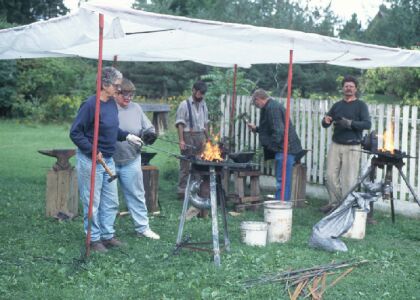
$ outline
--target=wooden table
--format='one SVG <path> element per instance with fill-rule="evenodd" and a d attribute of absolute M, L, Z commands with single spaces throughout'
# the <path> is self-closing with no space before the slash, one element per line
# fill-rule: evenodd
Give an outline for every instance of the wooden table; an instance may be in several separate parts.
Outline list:
<path fill-rule="evenodd" d="M 153 112 L 153 115 L 152 122 L 155 128 L 157 134 L 163 134 L 165 129 L 166 131 L 168 128 L 168 120 L 170 108 L 170 105 L 166 104 L 155 104 L 139 103 L 139 104 L 144 112 Z"/>

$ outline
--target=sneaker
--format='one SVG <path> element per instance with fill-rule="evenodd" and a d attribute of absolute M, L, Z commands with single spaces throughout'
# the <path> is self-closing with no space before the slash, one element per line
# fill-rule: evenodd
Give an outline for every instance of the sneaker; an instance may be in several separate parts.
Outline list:
<path fill-rule="evenodd" d="M 141 233 L 137 233 L 137 236 L 140 237 L 144 237 L 152 239 L 159 240 L 160 238 L 160 236 L 151 230 L 149 229 L 147 229 L 147 230 Z"/>
<path fill-rule="evenodd" d="M 120 241 L 114 237 L 113 238 L 106 240 L 102 240 L 102 243 L 105 247 L 109 248 L 114 247 L 118 247 L 125 246 L 125 243 L 124 243 Z"/>
<path fill-rule="evenodd" d="M 101 241 L 90 242 L 90 247 L 91 251 L 95 252 L 104 253 L 108 252 L 107 248 L 104 245 Z"/>

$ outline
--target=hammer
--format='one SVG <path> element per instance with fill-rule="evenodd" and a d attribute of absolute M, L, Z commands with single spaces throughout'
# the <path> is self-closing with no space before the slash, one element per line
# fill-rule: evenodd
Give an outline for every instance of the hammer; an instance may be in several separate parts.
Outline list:
<path fill-rule="evenodd" d="M 108 180 L 108 182 L 111 182 L 117 178 L 117 175 L 113 175 L 112 172 L 103 160 L 98 158 L 99 159 L 97 159 L 99 163 L 103 166 L 106 172 L 110 177 Z"/>

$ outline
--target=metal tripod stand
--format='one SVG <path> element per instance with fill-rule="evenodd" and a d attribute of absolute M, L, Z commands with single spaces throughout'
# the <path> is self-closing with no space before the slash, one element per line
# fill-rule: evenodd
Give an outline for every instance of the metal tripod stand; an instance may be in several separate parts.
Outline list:
<path fill-rule="evenodd" d="M 420 206 L 420 202 L 419 199 L 411 185 L 409 183 L 406 176 L 402 171 L 402 167 L 404 166 L 403 158 L 410 158 L 410 156 L 400 154 L 398 155 L 390 155 L 386 153 L 376 153 L 366 152 L 369 154 L 374 154 L 374 157 L 371 158 L 371 163 L 368 169 L 362 175 L 357 182 L 343 198 L 343 200 L 347 198 L 351 193 L 358 189 L 364 180 L 369 176 L 372 183 L 376 177 L 376 168 L 385 169 L 385 176 L 384 183 L 382 189 L 382 198 L 390 200 L 391 210 L 392 222 L 395 223 L 395 218 L 394 203 L 392 183 L 392 170 L 394 166 L 397 169 L 418 205 Z"/>

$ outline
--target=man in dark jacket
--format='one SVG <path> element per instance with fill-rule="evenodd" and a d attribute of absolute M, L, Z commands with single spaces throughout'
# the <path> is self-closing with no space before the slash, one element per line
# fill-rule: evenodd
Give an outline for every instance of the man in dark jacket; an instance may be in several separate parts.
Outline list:
<path fill-rule="evenodd" d="M 269 97 L 266 91 L 262 89 L 257 89 L 252 96 L 253 103 L 256 107 L 261 109 L 260 114 L 260 121 L 259 126 L 249 123 L 248 126 L 254 133 L 259 133 L 259 141 L 263 148 L 265 160 L 271 159 L 275 159 L 277 164 L 276 171 L 276 199 L 280 199 L 281 195 L 282 175 L 284 138 L 285 124 L 285 109 L 279 102 Z M 293 164 L 295 163 L 295 156 L 303 150 L 301 144 L 293 125 L 289 120 L 288 147 L 288 152 L 286 166 L 286 183 L 285 187 L 284 200 L 290 200 L 291 194 Z"/>
<path fill-rule="evenodd" d="M 327 177 L 326 184 L 330 199 L 328 204 L 320 209 L 326 213 L 339 204 L 351 188 L 358 180 L 361 152 L 360 144 L 363 130 L 370 129 L 371 125 L 370 117 L 367 105 L 357 97 L 357 88 L 358 84 L 356 78 L 347 75 L 342 82 L 343 96 L 343 100 L 335 103 L 333 105 L 322 120 L 322 126 L 325 128 L 334 125 L 332 141 L 328 151 L 327 162 Z"/>

